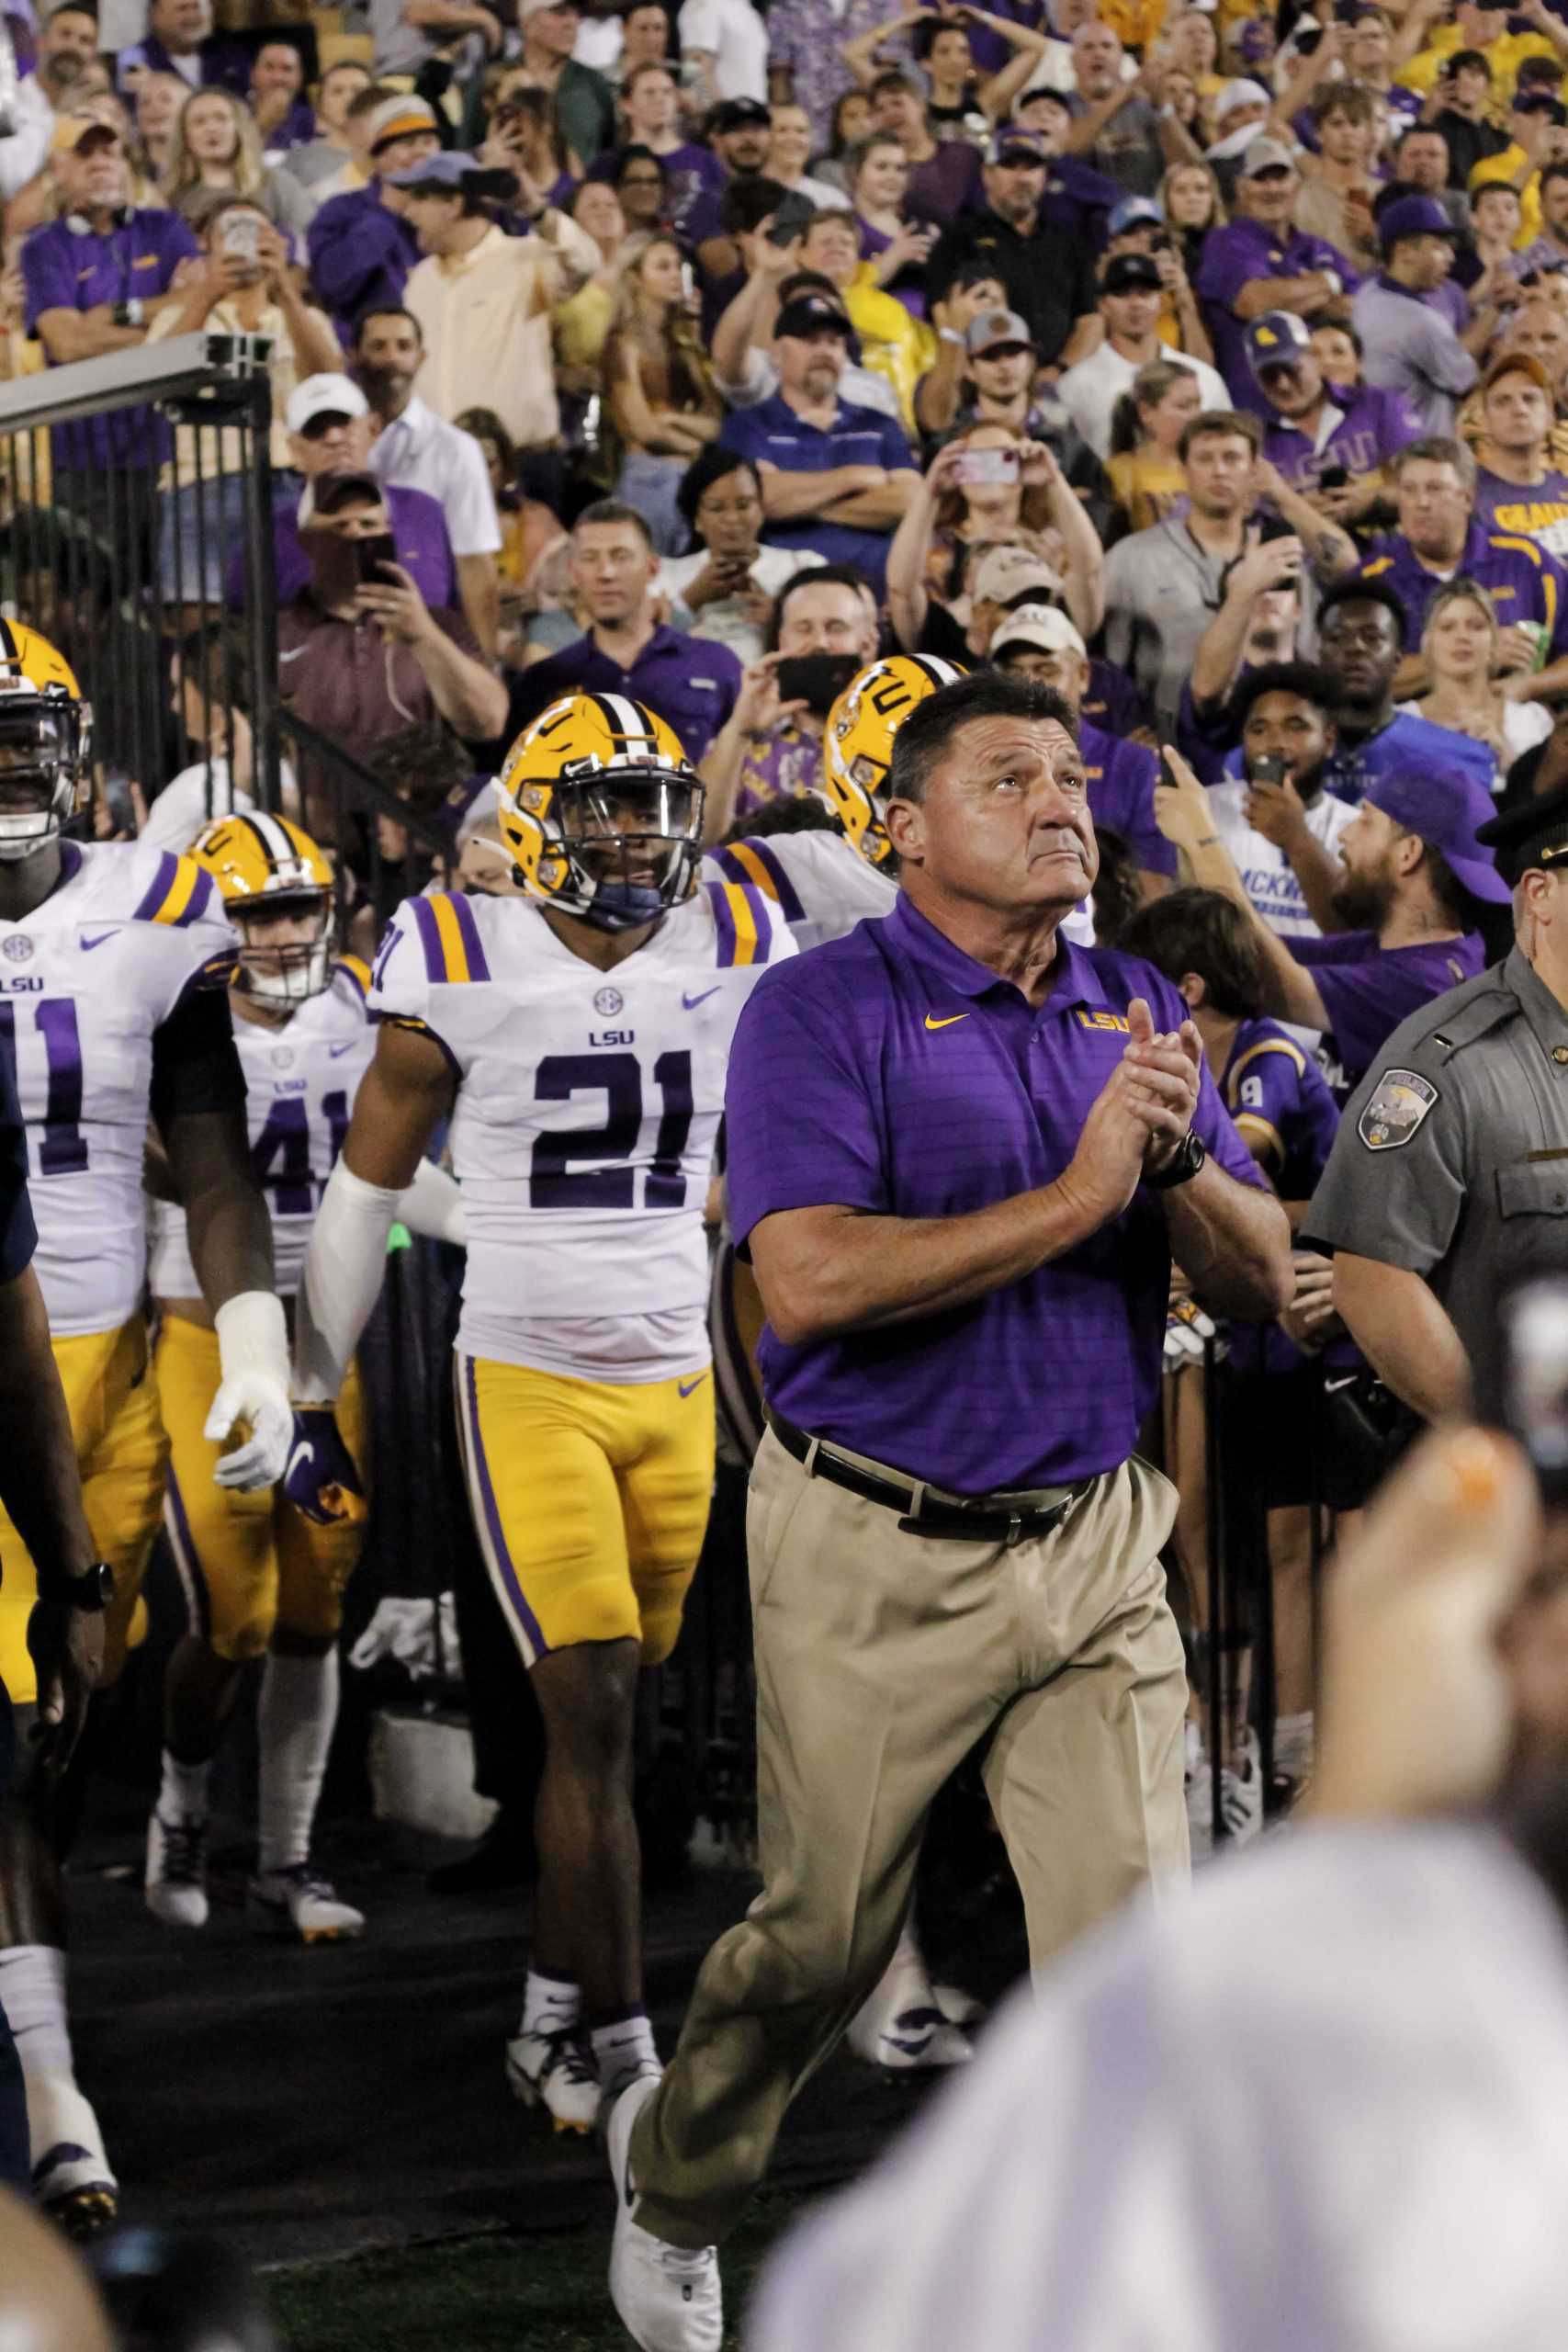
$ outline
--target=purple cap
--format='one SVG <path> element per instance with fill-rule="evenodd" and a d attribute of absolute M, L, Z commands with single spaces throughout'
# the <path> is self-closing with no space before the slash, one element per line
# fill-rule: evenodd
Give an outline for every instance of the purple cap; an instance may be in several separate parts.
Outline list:
<path fill-rule="evenodd" d="M 1245 338 L 1245 348 L 1254 374 L 1260 379 L 1271 367 L 1294 365 L 1311 345 L 1310 331 L 1305 321 L 1293 312 L 1276 311 L 1263 313 L 1249 324 Z"/>
<path fill-rule="evenodd" d="M 1433 197 L 1413 195 L 1395 199 L 1382 214 L 1378 221 L 1379 243 L 1385 256 L 1400 240 L 1436 234 L 1452 240 L 1459 234 L 1443 206 Z"/>
<path fill-rule="evenodd" d="M 1441 853 L 1457 879 L 1474 898 L 1492 903 L 1507 903 L 1512 894 L 1496 868 L 1495 849 L 1483 846 L 1477 838 L 1481 827 L 1489 825 L 1496 811 L 1492 797 L 1478 784 L 1456 770 L 1393 770 L 1376 780 L 1366 792 L 1366 799 L 1404 830 Z"/>

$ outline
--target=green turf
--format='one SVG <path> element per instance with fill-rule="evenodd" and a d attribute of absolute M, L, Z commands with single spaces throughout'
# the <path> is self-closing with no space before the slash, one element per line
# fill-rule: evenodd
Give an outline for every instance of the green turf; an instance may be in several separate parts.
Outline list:
<path fill-rule="evenodd" d="M 626 2352 L 628 2341 L 609 2303 L 605 2281 L 609 2233 L 595 2229 L 521 2238 L 488 2239 L 361 2257 L 276 2275 L 267 2282 L 274 2319 L 289 2352 L 434 2352 L 434 2347 L 460 2347 L 460 2352 Z M 750 2281 L 766 2251 L 804 2200 L 772 2194 L 760 2199 L 723 2256 L 728 2314 L 727 2346 L 739 2346 L 739 2324 Z"/>

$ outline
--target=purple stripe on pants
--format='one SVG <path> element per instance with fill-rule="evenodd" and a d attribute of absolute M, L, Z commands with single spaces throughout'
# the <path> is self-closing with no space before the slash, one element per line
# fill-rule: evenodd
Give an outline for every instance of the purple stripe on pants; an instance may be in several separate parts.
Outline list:
<path fill-rule="evenodd" d="M 525 1633 L 537 1658 L 549 1654 L 550 1648 L 523 1592 L 504 1539 L 480 1431 L 475 1359 L 460 1358 L 469 1439 L 469 1457 L 495 1561 Z"/>

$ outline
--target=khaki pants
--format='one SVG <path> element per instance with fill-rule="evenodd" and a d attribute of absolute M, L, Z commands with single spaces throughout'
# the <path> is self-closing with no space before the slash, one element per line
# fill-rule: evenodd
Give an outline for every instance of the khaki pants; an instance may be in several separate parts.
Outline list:
<path fill-rule="evenodd" d="M 1038 1967 L 1143 1883 L 1185 1884 L 1190 1869 L 1181 1763 L 1187 1676 L 1157 1555 L 1174 1520 L 1175 1489 L 1137 1458 L 1097 1480 L 1048 1536 L 1008 1548 L 900 1532 L 897 1514 L 808 1473 L 768 1433 L 752 1468 L 748 1513 L 758 1686 L 759 1825 L 764 1888 L 746 1917 L 714 1945 L 701 1969 L 675 2059 L 633 2134 L 638 2222 L 676 2246 L 699 2247 L 728 2233 L 764 2171 L 789 2101 L 836 2042 L 889 1962 L 906 1914 L 929 1806 L 949 1774 L 990 1725 L 999 1725 L 986 1770 L 987 1791 L 1024 1897 L 1032 1964 Z"/>

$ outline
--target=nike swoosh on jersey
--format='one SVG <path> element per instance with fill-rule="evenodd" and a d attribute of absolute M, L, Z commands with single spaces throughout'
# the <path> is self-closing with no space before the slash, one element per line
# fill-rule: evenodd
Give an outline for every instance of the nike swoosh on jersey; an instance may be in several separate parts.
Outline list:
<path fill-rule="evenodd" d="M 705 1369 L 689 1381 L 678 1380 L 677 1384 L 679 1396 L 683 1399 L 692 1396 L 708 1375 Z"/>
<path fill-rule="evenodd" d="M 967 1013 L 957 1015 L 936 1018 L 928 1014 L 925 1018 L 925 1026 L 928 1031 L 935 1031 L 940 1030 L 969 1017 Z"/>
<path fill-rule="evenodd" d="M 694 996 L 682 992 L 682 1008 L 688 1011 L 694 1009 L 718 991 L 716 985 Z"/>
<path fill-rule="evenodd" d="M 351 1040 L 329 1046 L 329 1058 L 337 1058 L 351 1049 L 355 1041 Z"/>
<path fill-rule="evenodd" d="M 84 952 L 89 952 L 111 938 L 119 935 L 118 926 L 90 937 L 84 933 L 80 937 L 80 945 Z"/>

